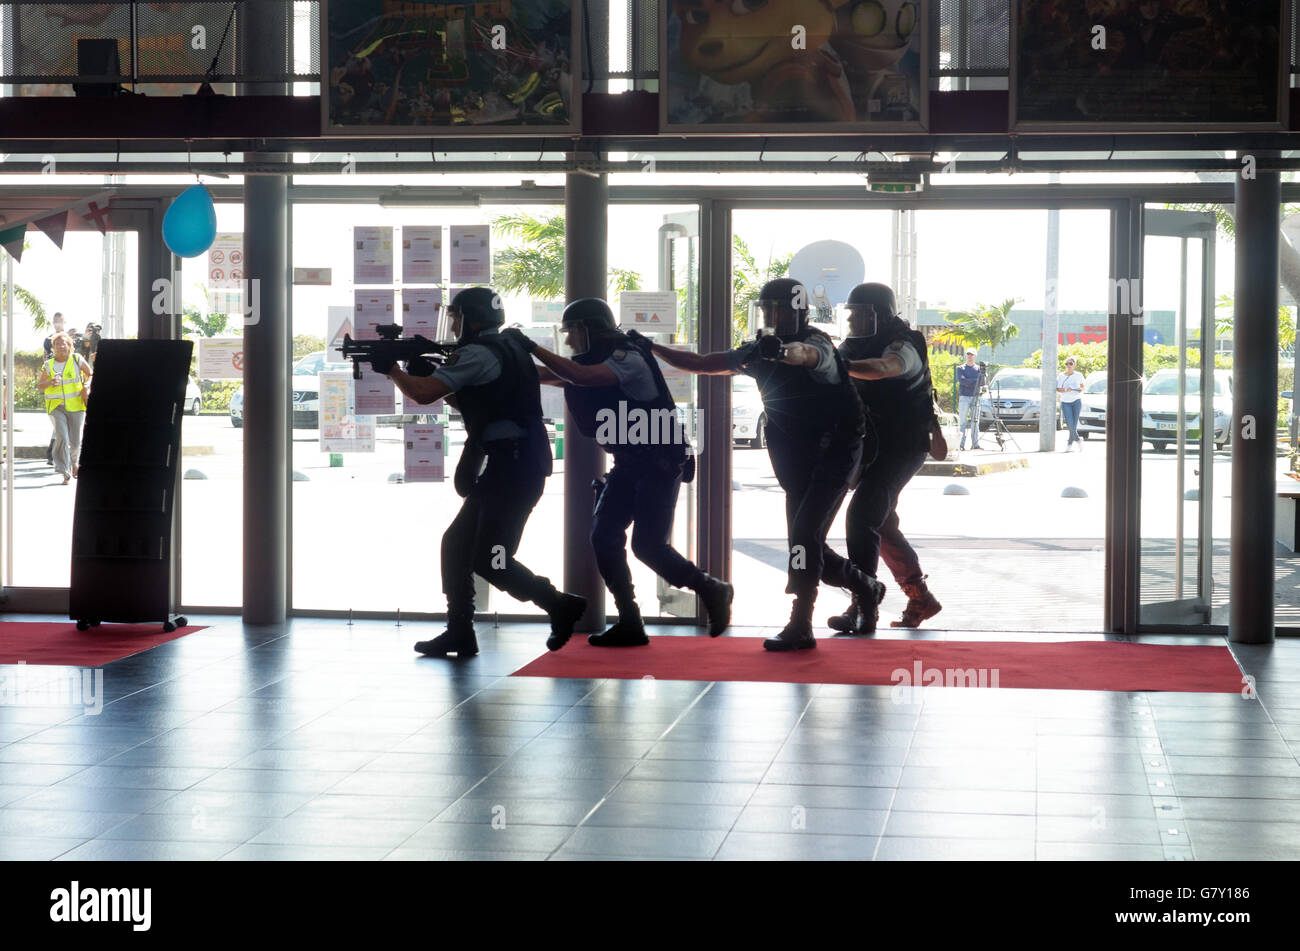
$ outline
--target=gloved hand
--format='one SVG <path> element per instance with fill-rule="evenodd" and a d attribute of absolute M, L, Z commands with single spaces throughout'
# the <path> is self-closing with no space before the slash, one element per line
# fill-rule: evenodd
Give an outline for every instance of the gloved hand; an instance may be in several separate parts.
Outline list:
<path fill-rule="evenodd" d="M 407 373 L 413 377 L 428 377 L 433 375 L 437 368 L 436 365 L 424 357 L 418 356 L 407 361 Z"/>
<path fill-rule="evenodd" d="M 536 350 L 538 345 L 534 340 L 523 333 L 523 331 L 517 328 L 510 328 L 500 332 L 502 337 L 509 337 L 517 342 L 530 354 Z"/>
<path fill-rule="evenodd" d="M 377 373 L 387 375 L 391 372 L 395 365 L 396 361 L 385 357 L 377 356 L 370 361 L 372 369 Z"/>
<path fill-rule="evenodd" d="M 755 362 L 760 359 L 757 341 L 750 341 L 737 348 L 741 366 L 747 366 Z"/>
<path fill-rule="evenodd" d="M 767 334 L 757 339 L 758 354 L 761 359 L 774 361 L 780 359 L 783 349 L 783 345 L 779 337 L 774 334 Z"/>

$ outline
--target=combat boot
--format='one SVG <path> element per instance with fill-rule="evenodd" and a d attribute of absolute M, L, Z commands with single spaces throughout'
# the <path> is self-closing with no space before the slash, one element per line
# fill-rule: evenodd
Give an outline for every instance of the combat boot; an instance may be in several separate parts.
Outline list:
<path fill-rule="evenodd" d="M 844 633 L 856 633 L 862 614 L 861 606 L 855 596 L 851 601 L 850 605 L 843 614 L 830 617 L 827 622 L 828 626 L 834 631 Z"/>
<path fill-rule="evenodd" d="M 429 657 L 446 657 L 450 654 L 454 654 L 459 658 L 466 658 L 474 656 L 479 652 L 471 614 L 467 615 L 461 614 L 449 614 L 447 628 L 442 634 L 430 640 L 418 642 L 413 646 L 415 651 Z"/>
<path fill-rule="evenodd" d="M 572 636 L 573 628 L 586 610 L 587 601 L 583 597 L 567 593 L 559 593 L 558 597 L 547 611 L 551 626 L 551 632 L 546 643 L 548 650 L 555 651 L 563 647 Z"/>
<path fill-rule="evenodd" d="M 588 641 L 592 646 L 603 647 L 627 647 L 648 645 L 649 641 L 639 609 L 633 597 L 628 592 L 621 595 L 616 593 L 615 600 L 619 614 L 618 621 L 604 632 L 589 635 Z"/>
<path fill-rule="evenodd" d="M 694 588 L 705 609 L 709 624 L 709 636 L 716 637 L 723 633 L 730 624 L 732 603 L 734 598 L 734 589 L 732 585 L 714 577 L 706 575 L 704 581 Z"/>
<path fill-rule="evenodd" d="M 793 606 L 789 623 L 776 637 L 764 639 L 763 645 L 766 650 L 778 652 L 817 648 L 812 628 L 813 602 L 797 598 Z"/>
<path fill-rule="evenodd" d="M 908 596 L 908 602 L 900 620 L 891 622 L 891 627 L 917 628 L 925 620 L 936 615 L 942 610 L 942 606 L 925 584 L 927 576 L 923 576 L 918 581 L 900 584 L 901 589 Z"/>
<path fill-rule="evenodd" d="M 844 632 L 855 634 L 865 634 L 874 633 L 877 628 L 879 616 L 879 606 L 886 592 L 885 585 L 872 576 L 849 564 L 845 571 L 845 586 L 852 592 L 858 611 L 855 627 Z"/>

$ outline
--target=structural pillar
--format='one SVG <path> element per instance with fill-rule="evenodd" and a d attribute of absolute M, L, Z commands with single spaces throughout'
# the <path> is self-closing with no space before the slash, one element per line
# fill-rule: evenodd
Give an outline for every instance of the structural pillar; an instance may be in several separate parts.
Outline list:
<path fill-rule="evenodd" d="M 571 413 L 566 406 L 564 442 L 564 589 L 587 599 L 588 607 L 575 630 L 586 632 L 603 631 L 605 624 L 605 590 L 590 542 L 593 513 L 593 481 L 604 473 L 603 452 L 595 441 L 579 433 Z M 572 171 L 566 177 L 565 239 L 566 243 L 565 279 L 567 302 L 587 297 L 607 298 L 608 176 Z"/>
<path fill-rule="evenodd" d="M 288 288 L 288 220 L 287 179 L 284 175 L 246 175 L 244 191 L 244 244 L 246 283 L 244 294 L 244 402 L 243 603 L 245 624 L 280 625 L 286 620 L 287 606 L 288 441 L 290 333 L 286 312 Z M 276 154 L 247 155 L 248 161 L 283 161 L 287 157 Z"/>
<path fill-rule="evenodd" d="M 1243 166 L 1235 182 L 1236 275 L 1233 338 L 1233 405 L 1229 640 L 1239 643 L 1270 643 L 1274 640 L 1276 467 L 1275 436 L 1278 393 L 1278 358 L 1279 250 L 1281 209 L 1280 174 Z M 1276 151 L 1257 151 L 1252 165 L 1280 156 Z"/>

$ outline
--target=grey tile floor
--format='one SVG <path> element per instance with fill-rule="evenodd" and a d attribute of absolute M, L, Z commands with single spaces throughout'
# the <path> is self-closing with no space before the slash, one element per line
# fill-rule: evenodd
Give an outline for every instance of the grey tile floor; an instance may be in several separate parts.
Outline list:
<path fill-rule="evenodd" d="M 544 650 L 540 625 L 480 626 L 481 656 L 461 663 L 420 658 L 409 649 L 431 626 L 298 619 L 278 630 L 246 628 L 233 618 L 207 618 L 211 628 L 104 667 L 99 710 L 40 704 L 34 684 L 80 673 L 72 669 L 0 667 L 7 684 L 28 687 L 22 703 L 0 703 L 0 858 L 139 860 L 871 859 L 1146 860 L 1300 859 L 1300 640 L 1233 648 L 1259 696 L 926 688 L 897 703 L 888 687 L 514 678 L 508 675 Z M 926 637 L 1034 639 L 1030 636 L 928 631 Z M 668 627 L 656 634 L 694 636 L 694 629 Z M 1179 643 L 1222 643 L 1216 638 L 1178 638 Z"/>

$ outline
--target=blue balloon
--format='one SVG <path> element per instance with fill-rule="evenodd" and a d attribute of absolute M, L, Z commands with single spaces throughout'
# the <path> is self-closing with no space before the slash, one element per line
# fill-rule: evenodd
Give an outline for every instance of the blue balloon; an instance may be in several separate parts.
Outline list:
<path fill-rule="evenodd" d="M 186 258 L 196 257 L 207 251 L 215 240 L 216 230 L 215 208 L 211 197 L 203 185 L 195 184 L 174 199 L 165 214 L 162 225 L 163 238 L 167 246 L 173 253 Z"/>

